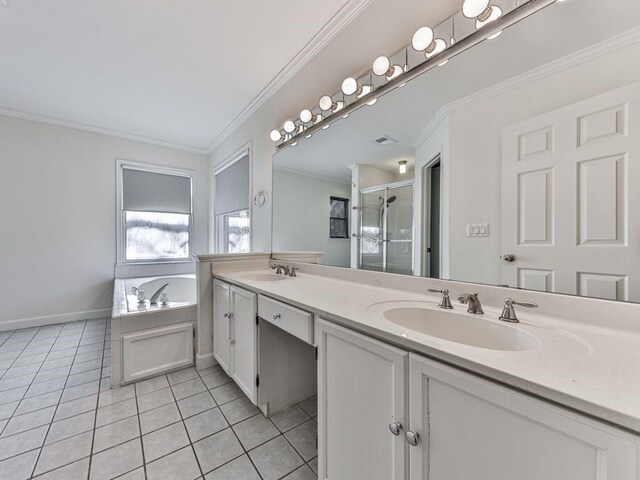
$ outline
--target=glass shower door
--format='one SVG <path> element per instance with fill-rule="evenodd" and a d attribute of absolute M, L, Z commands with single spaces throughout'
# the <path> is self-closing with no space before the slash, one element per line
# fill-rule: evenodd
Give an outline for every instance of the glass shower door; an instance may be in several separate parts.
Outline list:
<path fill-rule="evenodd" d="M 387 201 L 385 211 L 386 234 L 385 238 L 386 256 L 386 272 L 411 275 L 413 270 L 413 184 L 397 187 L 391 187 L 387 189 Z"/>
<path fill-rule="evenodd" d="M 361 194 L 361 219 L 360 238 L 359 242 L 360 248 L 360 268 L 365 270 L 384 271 L 383 222 L 380 213 L 380 207 L 384 198 L 384 189 Z"/>

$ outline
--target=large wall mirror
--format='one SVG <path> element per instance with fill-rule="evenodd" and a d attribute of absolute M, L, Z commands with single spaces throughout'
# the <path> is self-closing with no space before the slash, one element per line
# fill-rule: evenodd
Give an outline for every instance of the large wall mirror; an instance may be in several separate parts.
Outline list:
<path fill-rule="evenodd" d="M 505 30 L 498 38 L 486 41 L 380 98 L 375 105 L 362 108 L 273 157 L 273 251 L 323 251 L 322 264 L 626 301 L 640 302 L 640 3 L 636 0 L 567 0 L 548 7 Z"/>

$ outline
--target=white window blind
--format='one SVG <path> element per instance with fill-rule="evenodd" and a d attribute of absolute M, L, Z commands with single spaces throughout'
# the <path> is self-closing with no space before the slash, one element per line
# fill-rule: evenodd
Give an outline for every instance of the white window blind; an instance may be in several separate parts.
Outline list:
<path fill-rule="evenodd" d="M 239 160 L 215 175 L 215 187 L 214 210 L 216 216 L 249 209 L 249 155 L 247 154 Z"/>
<path fill-rule="evenodd" d="M 123 167 L 123 210 L 128 211 L 154 212 L 188 214 L 192 214 L 191 178 L 187 176 L 176 175 L 153 172 L 131 168 Z"/>

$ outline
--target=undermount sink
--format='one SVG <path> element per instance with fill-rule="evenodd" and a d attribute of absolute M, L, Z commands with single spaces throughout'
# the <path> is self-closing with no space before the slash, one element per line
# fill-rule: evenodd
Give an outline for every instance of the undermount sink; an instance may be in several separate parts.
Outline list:
<path fill-rule="evenodd" d="M 285 280 L 286 276 L 269 273 L 251 273 L 249 274 L 243 275 L 243 278 L 250 281 L 271 282 Z"/>
<path fill-rule="evenodd" d="M 536 337 L 514 326 L 500 324 L 472 314 L 455 312 L 450 310 L 445 311 L 431 305 L 423 305 L 416 301 L 414 306 L 409 302 L 404 301 L 405 305 L 399 306 L 376 304 L 374 310 L 380 311 L 385 319 L 403 328 L 456 343 L 487 349 L 505 351 L 521 351 L 528 350 L 538 347 L 540 343 Z"/>

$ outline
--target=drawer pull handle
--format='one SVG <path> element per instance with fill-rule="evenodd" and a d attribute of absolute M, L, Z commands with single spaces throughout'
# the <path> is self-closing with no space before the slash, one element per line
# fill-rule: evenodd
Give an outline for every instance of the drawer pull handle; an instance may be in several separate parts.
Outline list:
<path fill-rule="evenodd" d="M 406 431 L 408 432 L 404 435 L 407 441 L 410 445 L 415 447 L 419 444 L 420 440 L 420 435 L 416 432 L 410 431 Z"/>
<path fill-rule="evenodd" d="M 281 314 L 279 313 L 275 313 L 277 314 L 273 314 L 273 319 L 276 320 L 281 318 Z"/>
<path fill-rule="evenodd" d="M 394 422 L 396 423 L 391 423 L 389 424 L 389 428 L 391 432 L 394 436 L 399 436 L 403 428 L 403 426 L 401 422 Z"/>

